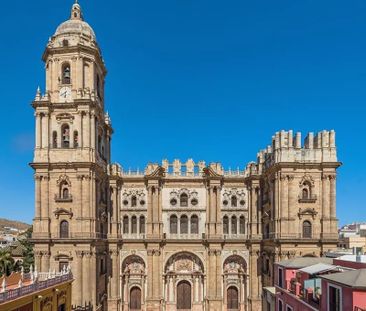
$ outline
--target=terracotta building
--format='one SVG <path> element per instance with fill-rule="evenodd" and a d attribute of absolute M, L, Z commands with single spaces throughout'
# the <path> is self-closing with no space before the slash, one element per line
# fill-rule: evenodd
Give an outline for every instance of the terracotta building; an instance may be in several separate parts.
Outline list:
<path fill-rule="evenodd" d="M 36 263 L 39 270 L 58 269 L 71 263 L 75 278 L 73 285 L 73 306 L 91 302 L 95 310 L 261 310 L 262 285 L 273 285 L 273 264 L 275 260 L 307 255 L 317 256 L 337 246 L 336 190 L 336 170 L 340 165 L 336 157 L 335 131 L 323 131 L 315 135 L 309 132 L 303 145 L 300 132 L 282 131 L 274 135 L 270 146 L 258 153 L 256 159 L 241 170 L 225 170 L 220 163 L 164 161 L 160 164 L 150 164 L 142 171 L 126 171 L 120 165 L 111 163 L 111 140 L 113 132 L 110 116 L 105 112 L 104 83 L 107 71 L 93 29 L 84 21 L 79 4 L 73 4 L 70 19 L 60 25 L 50 39 L 43 55 L 46 74 L 46 85 L 44 95 L 39 89 L 32 104 L 35 111 L 36 135 L 34 159 L 31 165 L 35 172 L 35 204 L 34 235 Z"/>
<path fill-rule="evenodd" d="M 275 264 L 275 288 L 276 294 L 273 301 L 267 304 L 265 310 L 288 311 L 314 311 L 319 310 L 334 311 L 341 310 L 366 311 L 366 256 L 362 255 L 347 255 L 336 258 L 298 258 L 282 261 Z M 269 307 L 271 303 L 275 308 Z"/>
<path fill-rule="evenodd" d="M 71 303 L 72 285 L 73 278 L 70 270 L 65 267 L 62 271 L 57 273 L 55 272 L 37 273 L 37 271 L 29 273 L 14 272 L 8 277 L 4 276 L 0 278 L 0 311 L 71 311 L 72 309 Z"/>

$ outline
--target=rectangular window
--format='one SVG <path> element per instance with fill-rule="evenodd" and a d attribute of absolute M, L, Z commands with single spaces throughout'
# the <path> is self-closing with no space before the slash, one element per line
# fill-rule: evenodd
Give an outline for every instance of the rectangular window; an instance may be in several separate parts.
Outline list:
<path fill-rule="evenodd" d="M 283 284 L 283 270 L 282 268 L 278 268 L 278 286 L 282 288 L 284 287 Z"/>
<path fill-rule="evenodd" d="M 342 310 L 341 305 L 341 290 L 340 288 L 333 285 L 329 285 L 328 283 L 328 311 L 340 311 Z"/>

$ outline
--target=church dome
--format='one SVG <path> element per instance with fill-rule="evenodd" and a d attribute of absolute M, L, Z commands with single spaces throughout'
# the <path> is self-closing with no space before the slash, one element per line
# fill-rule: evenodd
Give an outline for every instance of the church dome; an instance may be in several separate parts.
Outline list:
<path fill-rule="evenodd" d="M 90 25 L 87 23 L 83 21 L 79 20 L 68 20 L 59 25 L 57 29 L 56 28 L 55 36 L 61 35 L 70 34 L 84 35 L 91 38 L 92 40 L 96 41 L 96 37 L 94 32 Z"/>
<path fill-rule="evenodd" d="M 96 41 L 96 37 L 95 33 L 89 24 L 83 20 L 82 10 L 79 4 L 75 3 L 72 7 L 71 11 L 71 15 L 70 19 L 64 22 L 58 26 L 54 35 L 55 36 L 62 36 L 73 35 L 84 36 L 88 38 L 92 41 Z"/>

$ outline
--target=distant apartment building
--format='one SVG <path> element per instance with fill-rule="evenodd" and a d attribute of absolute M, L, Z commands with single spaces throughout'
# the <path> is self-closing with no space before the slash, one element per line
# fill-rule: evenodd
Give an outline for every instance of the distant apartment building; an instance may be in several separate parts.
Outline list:
<path fill-rule="evenodd" d="M 342 249 L 351 250 L 356 254 L 364 254 L 366 251 L 366 223 L 354 223 L 347 225 L 343 226 L 339 231 L 339 240 L 338 247 Z"/>
<path fill-rule="evenodd" d="M 34 272 L 25 274 L 20 272 L 12 273 L 9 277 L 0 277 L 0 311 L 71 311 L 71 293 L 73 277 L 72 276 L 71 271 L 65 268 L 59 273 L 40 273 Z"/>
<path fill-rule="evenodd" d="M 338 258 L 298 258 L 282 261 L 275 264 L 275 294 L 271 296 L 268 287 L 264 292 L 264 296 L 267 300 L 267 310 L 286 311 L 309 311 L 315 310 L 338 311 L 346 310 L 359 311 L 366 311 L 366 256 L 362 255 L 346 255 Z M 273 301 L 267 298 L 273 297 Z"/>

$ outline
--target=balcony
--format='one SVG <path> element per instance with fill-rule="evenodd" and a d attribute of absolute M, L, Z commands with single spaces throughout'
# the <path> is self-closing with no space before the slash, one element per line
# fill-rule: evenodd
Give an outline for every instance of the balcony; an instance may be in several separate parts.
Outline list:
<path fill-rule="evenodd" d="M 165 235 L 166 239 L 181 240 L 196 240 L 203 239 L 203 235 L 201 234 L 187 233 L 189 234 L 183 233 L 172 234 L 170 233 L 166 233 Z"/>
<path fill-rule="evenodd" d="M 62 196 L 55 194 L 55 202 L 64 203 L 68 202 L 72 202 L 73 200 L 73 198 L 71 194 L 70 194 L 66 196 Z"/>
<path fill-rule="evenodd" d="M 317 199 L 317 195 L 313 195 L 313 194 L 307 197 L 299 196 L 298 199 L 299 203 L 315 203 Z"/>
<path fill-rule="evenodd" d="M 65 282 L 70 281 L 73 279 L 72 273 L 69 271 L 63 271 L 65 272 L 51 274 L 49 273 L 39 273 L 37 277 L 35 272 L 32 278 L 30 273 L 25 275 L 21 286 L 16 288 L 3 289 L 0 295 L 0 303 L 1 303 L 17 299 L 24 296 L 52 287 Z"/>
<path fill-rule="evenodd" d="M 129 239 L 144 240 L 146 238 L 146 234 L 144 233 L 122 233 L 122 239 L 126 239 L 129 240 Z"/>

